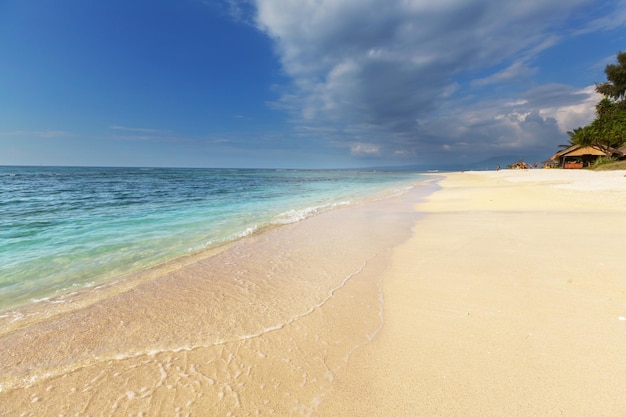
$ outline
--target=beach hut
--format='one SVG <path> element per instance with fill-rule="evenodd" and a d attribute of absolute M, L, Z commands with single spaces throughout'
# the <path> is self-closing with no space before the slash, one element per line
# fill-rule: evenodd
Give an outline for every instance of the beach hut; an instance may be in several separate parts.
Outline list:
<path fill-rule="evenodd" d="M 567 169 L 573 169 L 586 167 L 594 163 L 597 158 L 602 157 L 611 157 L 614 151 L 612 148 L 608 148 L 597 145 L 573 145 L 553 155 L 551 159 L 559 162 L 559 167 Z"/>

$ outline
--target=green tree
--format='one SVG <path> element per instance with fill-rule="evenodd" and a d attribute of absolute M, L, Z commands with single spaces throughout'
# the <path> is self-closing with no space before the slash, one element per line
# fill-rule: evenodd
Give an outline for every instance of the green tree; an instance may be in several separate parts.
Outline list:
<path fill-rule="evenodd" d="M 617 55 L 618 64 L 610 64 L 606 66 L 605 73 L 607 77 L 607 81 L 596 85 L 596 91 L 606 97 L 611 99 L 617 103 L 618 107 L 622 108 L 626 108 L 626 52 L 620 52 Z"/>
<path fill-rule="evenodd" d="M 626 140 L 626 107 L 615 101 L 605 96 L 596 106 L 596 118 L 591 124 L 592 142 L 606 148 L 621 146 Z"/>
<path fill-rule="evenodd" d="M 583 145 L 585 146 L 594 144 L 597 140 L 598 133 L 597 132 L 597 128 L 593 123 L 584 127 L 575 129 L 572 137 L 571 135 L 570 143 L 574 144 Z"/>
<path fill-rule="evenodd" d="M 617 57 L 617 64 L 606 65 L 605 72 L 608 81 L 596 85 L 596 91 L 604 96 L 596 106 L 596 118 L 589 125 L 569 131 L 570 139 L 570 144 L 591 145 L 601 146 L 606 149 L 626 145 L 626 52 L 618 52 Z"/>
<path fill-rule="evenodd" d="M 568 131 L 567 134 L 569 135 L 569 139 L 568 143 L 564 144 L 559 144 L 558 146 L 559 148 L 564 149 L 568 148 L 571 146 L 578 144 L 577 139 L 577 137 L 583 129 L 582 127 L 579 127 L 572 130 L 573 131 Z"/>

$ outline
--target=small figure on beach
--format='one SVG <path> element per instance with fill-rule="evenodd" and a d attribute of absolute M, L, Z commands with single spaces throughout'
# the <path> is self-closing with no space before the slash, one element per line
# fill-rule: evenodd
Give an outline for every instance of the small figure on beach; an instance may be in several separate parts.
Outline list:
<path fill-rule="evenodd" d="M 500 166 L 498 163 L 496 166 L 496 171 L 499 171 L 500 170 Z"/>

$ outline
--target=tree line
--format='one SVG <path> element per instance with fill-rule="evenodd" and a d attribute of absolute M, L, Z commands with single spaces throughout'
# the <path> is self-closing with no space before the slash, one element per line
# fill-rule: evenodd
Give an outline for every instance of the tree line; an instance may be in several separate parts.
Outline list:
<path fill-rule="evenodd" d="M 589 125 L 577 128 L 572 131 L 567 132 L 570 137 L 570 143 L 560 147 L 568 147 L 572 145 L 597 145 L 605 148 L 612 148 L 626 146 L 626 52 L 618 52 L 617 57 L 617 64 L 606 65 L 605 72 L 607 78 L 606 82 L 596 84 L 596 91 L 604 96 L 596 106 L 596 117 Z"/>

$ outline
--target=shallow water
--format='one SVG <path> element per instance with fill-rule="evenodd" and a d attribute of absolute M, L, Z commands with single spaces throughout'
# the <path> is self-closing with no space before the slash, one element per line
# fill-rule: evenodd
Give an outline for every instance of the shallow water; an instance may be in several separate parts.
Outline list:
<path fill-rule="evenodd" d="M 430 190 L 425 184 L 397 196 L 329 210 L 299 222 L 269 229 L 237 241 L 218 252 L 195 256 L 184 262 L 162 265 L 151 272 L 103 289 L 101 295 L 60 309 L 51 300 L 34 304 L 29 320 L 5 321 L 0 339 L 0 411 L 7 415 L 230 415 L 312 415 L 336 383 L 335 376 L 354 351 L 374 337 L 383 324 L 381 283 L 393 247 L 407 239 L 416 217 L 413 205 Z"/>
<path fill-rule="evenodd" d="M 357 201 L 371 195 L 403 187 L 420 179 L 418 174 L 391 172 L 194 169 L 90 168 L 70 167 L 0 167 L 0 313 L 20 304 L 56 297 L 57 302 L 62 302 L 61 295 L 86 287 L 93 287 L 181 256 L 217 246 L 260 231 L 269 226 L 294 222 L 331 208 Z"/>

